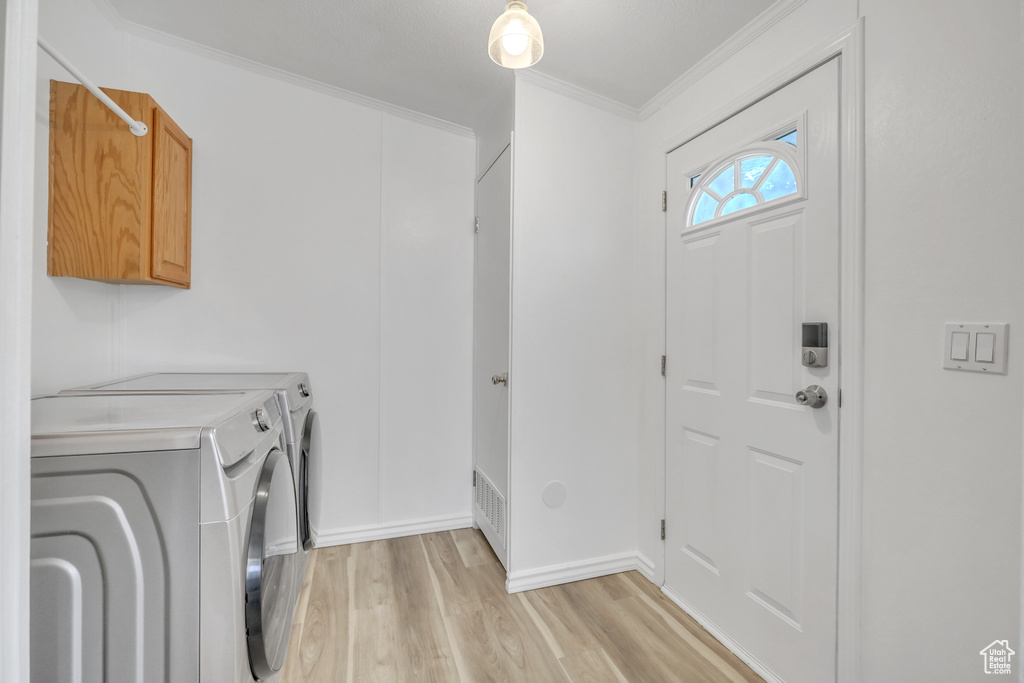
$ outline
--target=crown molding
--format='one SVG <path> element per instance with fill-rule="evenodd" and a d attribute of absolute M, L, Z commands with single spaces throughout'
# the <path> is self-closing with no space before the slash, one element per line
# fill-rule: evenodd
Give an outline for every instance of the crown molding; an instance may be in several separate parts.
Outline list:
<path fill-rule="evenodd" d="M 805 0 L 779 0 L 697 63 L 641 107 L 638 111 L 638 120 L 645 120 L 662 108 L 662 107 L 751 43 L 758 37 L 777 24 L 807 1 Z"/>
<path fill-rule="evenodd" d="M 115 27 L 139 38 L 155 42 L 264 76 L 336 98 L 458 135 L 475 139 L 475 133 L 471 128 L 369 97 L 313 79 L 242 57 L 142 25 L 125 19 L 108 0 L 93 0 L 94 5 Z"/>
<path fill-rule="evenodd" d="M 526 82 L 578 101 L 604 111 L 631 121 L 636 121 L 640 119 L 638 110 L 614 100 L 532 69 L 526 70 L 516 70 L 516 78 Z"/>
<path fill-rule="evenodd" d="M 533 69 L 516 71 L 516 78 L 632 121 L 641 121 L 648 118 L 699 80 L 711 72 L 804 4 L 808 0 L 779 0 L 732 36 L 638 109 L 543 73 Z"/>
<path fill-rule="evenodd" d="M 779 0 L 638 109 L 533 69 L 516 71 L 516 78 L 628 120 L 635 121 L 645 120 L 805 3 L 808 0 Z M 179 37 L 125 19 L 108 0 L 93 0 L 94 5 L 116 27 L 137 37 L 156 42 L 323 94 L 462 136 L 475 138 L 475 132 L 470 128 L 366 96 Z"/>

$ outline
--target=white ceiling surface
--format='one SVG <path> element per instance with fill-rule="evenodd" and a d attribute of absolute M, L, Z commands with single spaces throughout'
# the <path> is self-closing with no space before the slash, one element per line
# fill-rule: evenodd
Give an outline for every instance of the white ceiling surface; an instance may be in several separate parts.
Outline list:
<path fill-rule="evenodd" d="M 174 0 L 107 0 L 124 20 L 211 48 L 446 121 L 473 128 L 490 95 L 511 82 L 510 72 L 492 63 L 485 49 L 490 26 L 505 8 L 504 0 Z M 533 69 L 637 110 L 772 4 L 771 0 L 530 0 L 529 9 L 541 25 L 545 41 L 545 56 Z"/>

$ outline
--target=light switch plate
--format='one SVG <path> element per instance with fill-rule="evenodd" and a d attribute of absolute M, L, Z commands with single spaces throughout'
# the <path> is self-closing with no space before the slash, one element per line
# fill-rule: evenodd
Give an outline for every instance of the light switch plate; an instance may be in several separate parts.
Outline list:
<path fill-rule="evenodd" d="M 948 369 L 995 374 L 1006 374 L 1008 324 L 1000 323 L 946 323 L 945 328 L 943 367 Z M 992 362 L 978 361 L 978 334 L 994 336 L 983 338 L 983 348 L 989 341 L 993 344 Z M 954 360 L 954 357 L 962 356 L 955 341 L 962 340 L 964 332 L 969 335 L 966 360 Z"/>

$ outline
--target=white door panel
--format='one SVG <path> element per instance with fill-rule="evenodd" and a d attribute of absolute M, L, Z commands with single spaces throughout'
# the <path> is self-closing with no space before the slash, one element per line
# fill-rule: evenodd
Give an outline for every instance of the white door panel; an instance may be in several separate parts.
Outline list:
<path fill-rule="evenodd" d="M 511 145 L 502 152 L 477 184 L 478 226 L 476 245 L 474 300 L 474 454 L 476 469 L 483 474 L 497 495 L 484 494 L 487 482 L 478 482 L 474 518 L 503 564 L 507 569 L 507 507 L 509 479 L 509 405 L 507 385 L 494 384 L 491 378 L 509 371 L 510 326 L 511 209 Z"/>
<path fill-rule="evenodd" d="M 835 680 L 838 489 L 838 372 L 836 367 L 839 314 L 838 66 L 835 60 L 820 67 L 670 153 L 667 282 L 666 587 L 720 631 L 746 657 L 786 682 Z M 783 149 L 775 138 L 796 128 L 797 148 L 784 148 L 799 187 L 799 192 L 688 227 L 690 197 L 723 166 L 719 162 L 749 149 Z M 829 323 L 830 366 L 810 369 L 801 363 L 801 325 L 805 322 Z M 813 384 L 823 386 L 830 399 L 818 410 L 796 403 L 795 392 Z M 738 165 L 734 183 L 720 192 L 721 207 L 741 185 L 769 198 L 771 186 L 744 178 Z"/>

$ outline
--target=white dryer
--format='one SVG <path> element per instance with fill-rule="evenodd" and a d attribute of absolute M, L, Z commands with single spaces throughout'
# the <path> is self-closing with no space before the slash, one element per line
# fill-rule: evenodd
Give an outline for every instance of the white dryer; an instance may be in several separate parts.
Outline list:
<path fill-rule="evenodd" d="M 283 422 L 278 399 L 271 390 L 207 394 L 43 396 L 32 401 L 31 633 L 30 638 L 32 681 L 81 681 L 85 683 L 244 683 L 279 680 L 302 581 L 294 565 L 301 561 L 292 471 L 282 447 Z"/>
<path fill-rule="evenodd" d="M 291 418 L 284 423 L 284 435 L 286 450 L 297 486 L 296 494 L 298 507 L 299 533 L 303 548 L 306 552 L 313 546 L 310 525 L 309 487 L 321 484 L 319 478 L 321 439 L 318 415 L 313 409 L 312 387 L 307 372 L 275 373 L 252 373 L 165 372 L 145 374 L 91 385 L 61 392 L 62 394 L 79 393 L 172 392 L 206 393 L 228 390 L 275 390 L 283 413 Z"/>

